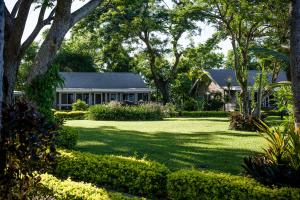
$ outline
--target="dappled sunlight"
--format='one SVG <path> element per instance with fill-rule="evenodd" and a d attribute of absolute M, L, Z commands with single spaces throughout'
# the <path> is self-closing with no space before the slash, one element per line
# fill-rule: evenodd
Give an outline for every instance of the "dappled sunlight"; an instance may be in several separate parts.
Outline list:
<path fill-rule="evenodd" d="M 147 159 L 154 160 L 167 165 L 171 170 L 175 170 L 185 168 L 200 168 L 237 174 L 241 173 L 242 169 L 241 166 L 243 158 L 255 152 L 261 151 L 263 144 L 263 140 L 258 133 L 252 132 L 241 132 L 228 130 L 228 122 L 226 118 L 216 118 L 188 120 L 184 118 L 179 119 L 148 122 L 131 122 L 99 121 L 67 121 L 66 125 L 78 128 L 80 134 L 79 142 L 77 146 L 77 150 L 98 154 L 104 154 L 126 156 L 130 156 L 147 157 Z"/>

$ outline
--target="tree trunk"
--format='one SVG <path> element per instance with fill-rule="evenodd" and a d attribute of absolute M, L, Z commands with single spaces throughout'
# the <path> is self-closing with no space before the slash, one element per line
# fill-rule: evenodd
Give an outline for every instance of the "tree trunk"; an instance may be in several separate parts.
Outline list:
<path fill-rule="evenodd" d="M 4 62 L 3 58 L 4 40 L 4 30 L 5 24 L 4 5 L 4 1 L 2 0 L 0 0 L 0 176 L 4 174 L 4 172 L 6 164 L 6 152 L 4 148 L 4 144 L 5 142 L 3 133 L 2 128 L 2 111 L 3 93 L 2 89 L 3 85 L 3 68 Z"/>
<path fill-rule="evenodd" d="M 242 110 L 242 114 L 244 118 L 248 118 L 249 116 L 249 96 L 248 89 L 247 85 L 243 85 L 241 88 L 241 94 Z"/>
<path fill-rule="evenodd" d="M 292 2 L 291 19 L 291 45 L 290 43 L 291 51 L 291 65 L 292 85 L 294 97 L 294 108 L 295 122 L 295 126 L 296 130 L 300 130 L 300 0 L 293 0 Z"/>
<path fill-rule="evenodd" d="M 169 81 L 155 80 L 155 82 L 158 88 L 162 95 L 163 99 L 163 105 L 165 105 L 165 104 L 170 102 L 170 96 L 169 85 Z"/>

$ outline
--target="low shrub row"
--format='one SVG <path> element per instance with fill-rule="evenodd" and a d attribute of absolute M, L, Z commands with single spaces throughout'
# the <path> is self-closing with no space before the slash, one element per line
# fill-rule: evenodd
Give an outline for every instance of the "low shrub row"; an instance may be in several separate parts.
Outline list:
<path fill-rule="evenodd" d="M 73 151 L 64 151 L 60 151 L 61 156 L 57 159 L 58 163 L 55 173 L 58 177 L 63 178 L 71 177 L 74 181 L 80 181 L 89 182 L 98 185 L 105 186 L 112 189 L 133 194 L 152 197 L 153 196 L 163 196 L 166 190 L 166 182 L 169 171 L 165 166 L 158 163 L 142 160 L 137 160 L 133 158 L 129 158 L 112 156 L 103 156 L 77 152 Z"/>
<path fill-rule="evenodd" d="M 68 112 L 64 111 L 56 111 L 54 114 L 55 117 L 59 119 L 68 120 L 82 120 L 86 118 L 88 112 L 86 111 L 72 111 Z"/>
<path fill-rule="evenodd" d="M 160 105 L 154 104 L 146 104 L 135 106 L 123 106 L 117 103 L 109 103 L 111 104 L 103 105 L 105 104 L 91 106 L 89 109 L 89 119 L 96 120 L 116 120 L 120 121 L 139 120 L 145 121 L 146 120 L 162 120 L 163 118 L 163 113 Z"/>
<path fill-rule="evenodd" d="M 222 111 L 190 111 L 192 112 L 187 111 L 183 111 L 179 113 L 179 116 L 184 117 L 228 117 L 230 116 L 230 112 Z"/>
<path fill-rule="evenodd" d="M 63 178 L 71 177 L 72 180 L 88 182 L 122 192 L 150 197 L 157 197 L 173 199 L 251 199 L 255 200 L 268 199 L 283 199 L 296 200 L 300 199 L 300 189 L 292 188 L 270 188 L 262 185 L 253 179 L 214 172 L 207 172 L 195 170 L 182 170 L 171 173 L 165 166 L 155 162 L 122 157 L 93 155 L 93 154 L 70 151 L 64 151 L 60 150 L 61 156 L 58 160 L 58 166 L 55 173 L 58 177 Z"/>
<path fill-rule="evenodd" d="M 276 199 L 280 200 L 284 199 L 295 200 L 300 199 L 300 189 L 290 188 L 272 189 L 261 185 L 253 179 L 225 174 L 199 171 L 195 170 L 182 170 L 170 174 L 168 177 L 167 188 L 169 198 L 175 200 L 183 200 L 181 199 L 189 200 L 189 199 L 193 200 L 197 199 L 206 200 L 216 199 L 229 200 L 249 200 L 247 199 L 256 200 L 263 200 Z"/>
<path fill-rule="evenodd" d="M 113 200 L 126 200 L 133 199 L 125 196 L 119 193 L 117 193 L 107 192 L 105 189 L 96 187 L 89 183 L 79 182 L 75 182 L 70 179 L 62 180 L 60 180 L 53 176 L 48 174 L 44 174 L 40 175 L 41 178 L 41 182 L 42 186 L 46 189 L 49 196 L 53 197 L 57 200 Z M 138 199 L 139 198 L 134 198 L 134 199 Z"/>

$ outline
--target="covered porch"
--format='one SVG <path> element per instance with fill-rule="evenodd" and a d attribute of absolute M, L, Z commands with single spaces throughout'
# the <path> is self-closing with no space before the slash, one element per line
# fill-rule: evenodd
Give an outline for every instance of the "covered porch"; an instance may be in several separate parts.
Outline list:
<path fill-rule="evenodd" d="M 73 103 L 79 99 L 85 102 L 89 105 L 101 104 L 108 103 L 111 101 L 115 101 L 133 104 L 137 104 L 143 102 L 150 102 L 151 89 L 146 88 L 142 88 L 136 89 L 135 88 L 129 89 L 95 89 L 65 88 L 62 89 L 57 89 L 56 91 L 55 108 L 60 109 L 70 109 Z"/>

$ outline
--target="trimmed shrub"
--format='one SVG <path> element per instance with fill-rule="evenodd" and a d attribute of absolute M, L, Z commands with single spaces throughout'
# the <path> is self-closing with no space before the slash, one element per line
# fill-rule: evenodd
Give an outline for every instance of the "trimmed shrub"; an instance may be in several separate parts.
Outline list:
<path fill-rule="evenodd" d="M 255 180 L 243 177 L 226 174 L 209 172 L 205 172 L 194 170 L 182 170 L 173 173 L 168 176 L 168 181 L 167 185 L 168 197 L 171 199 L 184 199 L 189 200 L 200 199 L 202 200 L 221 199 L 225 200 L 228 199 L 249 200 L 247 199 L 256 200 L 283 199 L 296 200 L 300 199 L 300 189 L 292 188 L 282 188 L 280 189 L 276 188 L 272 189 L 264 186 L 255 181 Z"/>
<path fill-rule="evenodd" d="M 83 153 L 72 151 L 61 151 L 61 157 L 58 158 L 58 165 L 55 174 L 62 178 L 71 177 L 73 180 L 89 182 L 97 185 L 104 186 L 116 190 L 133 194 L 142 195 L 150 197 L 164 195 L 166 188 L 166 183 L 167 175 L 169 172 L 168 168 L 163 165 L 156 162 L 142 160 L 138 160 L 134 158 L 119 157 L 113 156 L 105 156 L 95 155 L 88 153 Z"/>
<path fill-rule="evenodd" d="M 83 120 L 87 117 L 85 116 L 89 113 L 86 111 L 76 111 L 66 112 L 62 111 L 58 111 L 54 113 L 54 116 L 59 119 L 68 120 Z"/>
<path fill-rule="evenodd" d="M 182 111 L 179 115 L 182 117 L 229 117 L 230 113 L 231 112 L 221 111 L 196 111 L 192 112 Z"/>
<path fill-rule="evenodd" d="M 89 107 L 89 105 L 85 102 L 79 99 L 74 103 L 72 105 L 72 111 L 87 111 Z"/>
<path fill-rule="evenodd" d="M 75 182 L 70 179 L 64 180 L 60 180 L 53 176 L 48 174 L 43 174 L 39 177 L 41 177 L 41 183 L 43 187 L 48 191 L 46 192 L 51 194 L 48 194 L 58 200 L 67 200 L 65 199 L 72 200 L 120 200 L 135 199 L 139 199 L 137 198 L 132 198 L 126 197 L 118 193 L 107 192 L 106 190 L 102 188 L 98 188 L 89 183 L 79 182 Z"/>
<path fill-rule="evenodd" d="M 139 120 L 143 121 L 148 120 L 162 120 L 163 118 L 163 114 L 161 106 L 157 104 L 144 104 L 136 106 L 123 106 L 119 104 L 108 104 L 106 105 L 95 105 L 90 107 L 89 110 L 89 119 L 96 120 L 106 120 L 127 121 L 134 121 Z"/>
<path fill-rule="evenodd" d="M 68 149 L 74 149 L 74 148 L 76 145 L 78 140 L 79 134 L 77 130 L 73 128 L 69 127 L 62 127 L 58 132 L 58 134 L 56 140 L 56 144 L 59 148 L 60 147 Z"/>

